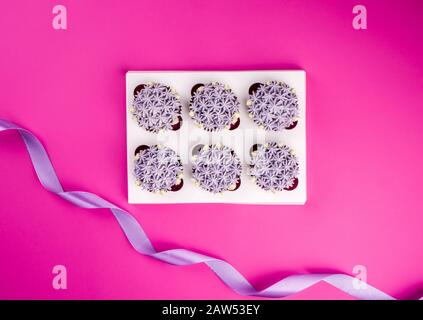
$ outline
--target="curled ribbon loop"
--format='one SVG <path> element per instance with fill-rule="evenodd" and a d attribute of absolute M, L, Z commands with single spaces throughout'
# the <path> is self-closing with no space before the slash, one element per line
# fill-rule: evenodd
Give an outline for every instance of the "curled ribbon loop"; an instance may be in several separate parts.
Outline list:
<path fill-rule="evenodd" d="M 242 274 L 229 263 L 223 260 L 184 249 L 174 249 L 157 252 L 141 226 L 131 214 L 93 193 L 81 191 L 65 191 L 60 183 L 55 171 L 43 146 L 36 136 L 29 131 L 11 122 L 0 119 L 0 132 L 8 130 L 18 131 L 24 141 L 36 173 L 40 182 L 44 188 L 77 206 L 88 209 L 107 208 L 112 212 L 133 248 L 141 254 L 146 255 L 170 264 L 181 266 L 204 263 L 231 289 L 239 295 L 278 298 L 286 297 L 299 292 L 321 281 L 325 282 L 358 299 L 382 300 L 395 298 L 367 284 L 365 286 L 355 285 L 359 280 L 346 274 L 309 274 L 291 275 L 279 281 L 260 291 L 254 288 Z"/>

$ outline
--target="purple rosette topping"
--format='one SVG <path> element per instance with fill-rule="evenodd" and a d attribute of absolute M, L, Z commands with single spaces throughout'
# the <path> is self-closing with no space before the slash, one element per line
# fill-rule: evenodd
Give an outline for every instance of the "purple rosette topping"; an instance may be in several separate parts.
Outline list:
<path fill-rule="evenodd" d="M 205 190 L 214 193 L 220 193 L 226 191 L 234 191 L 239 187 L 241 182 L 240 177 L 242 170 L 241 161 L 232 149 L 218 144 L 213 145 L 205 145 L 193 156 L 192 163 L 192 176 L 196 184 Z"/>
<path fill-rule="evenodd" d="M 174 89 L 172 89 L 168 86 L 158 83 L 148 83 L 137 87 L 134 93 L 134 100 L 130 111 L 132 114 L 135 121 L 137 121 L 138 125 L 148 131 L 156 133 L 162 130 L 177 130 L 179 127 L 182 120 L 181 114 L 182 108 L 180 98 Z"/>
<path fill-rule="evenodd" d="M 134 175 L 136 179 L 136 184 L 143 189 L 148 191 L 162 194 L 168 191 L 175 191 L 179 190 L 178 186 L 182 188 L 183 167 L 179 156 L 170 148 L 159 145 L 155 145 L 151 146 L 140 146 L 137 150 L 135 156 L 135 162 Z"/>
<path fill-rule="evenodd" d="M 293 88 L 283 82 L 275 81 L 269 81 L 263 84 L 255 84 L 250 87 L 250 93 L 249 98 L 246 103 L 249 116 L 259 127 L 268 131 L 280 131 L 284 129 L 291 129 L 295 127 L 299 112 L 298 99 Z"/>
<path fill-rule="evenodd" d="M 296 157 L 290 148 L 285 145 L 279 144 L 275 142 L 271 142 L 263 145 L 255 145 L 251 154 L 252 159 L 251 160 L 249 174 L 259 187 L 265 190 L 275 191 L 292 190 L 296 188 L 298 184 L 299 163 Z"/>
<path fill-rule="evenodd" d="M 239 112 L 240 104 L 236 96 L 228 86 L 215 82 L 212 83 L 198 84 L 193 87 L 189 110 L 189 115 L 197 125 L 207 131 L 218 131 L 224 129 L 234 130 L 239 124 Z"/>

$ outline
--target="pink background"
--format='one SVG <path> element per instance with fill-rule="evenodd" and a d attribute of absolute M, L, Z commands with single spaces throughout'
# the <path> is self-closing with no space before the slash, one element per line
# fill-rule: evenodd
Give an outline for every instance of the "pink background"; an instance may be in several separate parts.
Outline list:
<path fill-rule="evenodd" d="M 367 267 L 369 283 L 397 298 L 412 298 L 423 294 L 423 243 L 422 222 L 423 134 L 422 1 L 245 1 L 24 1 L 1 1 L 0 10 L 0 117 L 16 122 L 35 132 L 45 144 L 66 190 L 84 190 L 96 192 L 133 213 L 142 224 L 158 249 L 185 247 L 229 260 L 259 289 L 291 273 L 318 272 L 350 272 L 357 263 Z M 172 205 L 127 205 L 126 200 L 125 104 L 124 74 L 128 70 L 233 70 L 299 68 L 307 71 L 308 132 L 308 203 L 304 206 Z M 44 190 L 37 180 L 23 144 L 16 133 L 2 133 L 0 137 L 0 298 L 139 298 L 187 298 L 236 299 L 241 298 L 221 283 L 205 266 L 175 267 L 138 255 L 130 246 L 111 214 L 106 210 L 86 210 L 75 207 Z M 291 298 L 349 298 L 344 294 L 325 284 L 319 284 Z M 68 31 L 58 31 L 52 28 L 52 7 L 63 3 L 68 9 Z M 58 264 L 66 265 L 68 272 L 68 290 L 57 291 L 52 288 L 52 267 Z M 368 30 L 358 31 L 352 28 L 352 7 L 364 3 L 368 12 Z"/>

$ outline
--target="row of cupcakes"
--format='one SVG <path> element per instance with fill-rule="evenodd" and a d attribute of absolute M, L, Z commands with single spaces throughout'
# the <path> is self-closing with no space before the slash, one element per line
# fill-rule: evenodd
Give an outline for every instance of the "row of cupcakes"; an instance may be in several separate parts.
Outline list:
<path fill-rule="evenodd" d="M 278 81 L 268 81 L 264 83 L 255 83 L 250 86 L 248 98 L 245 103 L 249 117 L 261 128 L 268 131 L 280 131 L 286 129 L 292 129 L 296 126 L 299 116 L 299 110 L 298 99 L 294 89 L 285 83 Z M 227 129 L 232 130 L 236 129 L 240 123 L 240 101 L 229 86 L 218 82 L 205 83 L 198 83 L 192 87 L 189 108 L 189 115 L 199 127 L 211 132 Z M 148 131 L 155 133 L 166 130 L 178 130 L 182 124 L 182 105 L 180 97 L 174 88 L 160 83 L 149 82 L 137 86 L 134 91 L 134 99 L 130 111 L 138 125 Z"/>
<path fill-rule="evenodd" d="M 199 187 L 214 194 L 237 190 L 241 184 L 242 164 L 235 151 L 228 147 L 218 143 L 210 145 L 200 145 L 192 157 L 191 179 Z M 274 142 L 262 144 L 256 144 L 252 146 L 248 174 L 251 179 L 261 188 L 273 192 L 287 190 L 294 190 L 298 184 L 299 165 L 298 160 L 293 151 L 286 145 Z M 180 158 L 175 151 L 162 145 L 141 145 L 135 151 L 135 159 L 134 174 L 137 186 L 150 192 L 163 194 L 169 191 L 179 191 L 183 186 L 183 166 Z"/>

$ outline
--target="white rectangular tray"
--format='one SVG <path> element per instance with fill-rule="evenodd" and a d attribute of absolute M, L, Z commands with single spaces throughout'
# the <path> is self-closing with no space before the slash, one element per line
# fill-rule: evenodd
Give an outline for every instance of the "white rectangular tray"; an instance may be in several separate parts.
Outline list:
<path fill-rule="evenodd" d="M 126 75 L 127 144 L 128 186 L 128 202 L 141 204 L 186 203 L 232 203 L 255 204 L 304 204 L 306 200 L 306 75 L 304 70 L 273 70 L 271 71 L 177 71 L 173 72 L 163 71 L 129 71 Z M 247 114 L 245 102 L 248 98 L 248 89 L 254 83 L 261 83 L 273 80 L 284 81 L 296 90 L 300 111 L 300 116 L 297 126 L 293 129 L 280 132 L 266 132 L 257 127 Z M 247 166 L 246 162 L 250 148 L 253 144 L 264 140 L 281 142 L 286 144 L 293 149 L 299 161 L 299 183 L 296 189 L 290 191 L 272 192 L 263 190 L 250 180 L 246 173 Z M 243 165 L 243 172 L 241 178 L 241 185 L 237 191 L 228 191 L 221 194 L 213 194 L 203 190 L 195 185 L 190 179 L 191 169 L 190 162 L 191 148 L 198 144 L 208 144 L 219 142 L 233 148 L 242 161 Z M 236 129 L 231 131 L 227 130 L 217 133 L 208 133 L 194 125 L 188 114 L 188 107 L 192 87 L 198 83 L 206 83 L 214 81 L 220 82 L 228 85 L 238 97 L 241 104 L 240 113 L 240 126 Z M 158 82 L 174 87 L 181 98 L 183 123 L 179 130 L 155 134 L 147 131 L 138 126 L 129 111 L 134 98 L 133 92 L 137 85 L 149 82 Z M 168 192 L 164 194 L 155 194 L 141 189 L 135 185 L 135 179 L 133 175 L 134 165 L 134 151 L 140 145 L 150 145 L 159 143 L 172 148 L 181 156 L 184 167 L 184 185 L 182 189 L 176 192 Z"/>

